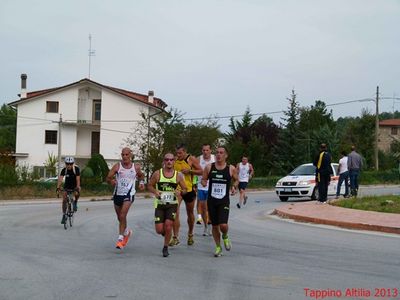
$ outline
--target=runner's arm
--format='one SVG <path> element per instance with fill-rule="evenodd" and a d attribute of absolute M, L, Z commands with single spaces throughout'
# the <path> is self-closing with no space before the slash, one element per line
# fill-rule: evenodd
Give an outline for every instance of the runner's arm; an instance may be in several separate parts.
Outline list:
<path fill-rule="evenodd" d="M 144 179 L 145 176 L 141 169 L 141 165 L 139 163 L 135 163 L 135 169 L 137 174 L 137 178 L 139 181 L 139 188 L 140 190 L 144 190 L 145 186 Z"/>
<path fill-rule="evenodd" d="M 203 187 L 206 187 L 207 185 L 208 177 L 210 170 L 210 168 L 211 164 L 207 164 L 209 165 L 206 165 L 203 172 L 202 177 L 201 183 Z"/>
<path fill-rule="evenodd" d="M 238 188 L 239 181 L 238 180 L 238 174 L 236 168 L 232 165 L 230 165 L 230 173 L 232 178 L 231 193 L 232 195 L 236 194 L 236 192 Z"/>
<path fill-rule="evenodd" d="M 249 163 L 249 167 L 250 175 L 249 173 L 250 179 L 254 177 L 254 169 L 253 165 Z"/>
<path fill-rule="evenodd" d="M 118 172 L 119 164 L 115 164 L 109 172 L 107 176 L 106 181 L 113 186 L 117 185 L 116 184 L 116 179 L 114 177 L 117 172 Z"/>
<path fill-rule="evenodd" d="M 147 186 L 148 191 L 154 194 L 156 198 L 158 198 L 160 197 L 160 193 L 159 192 L 156 188 L 156 184 L 159 180 L 160 175 L 159 173 L 159 169 L 152 174 L 152 175 Z"/>
<path fill-rule="evenodd" d="M 180 187 L 180 192 L 177 188 L 177 191 L 181 194 L 178 196 L 181 196 L 187 193 L 187 188 L 185 182 L 184 177 L 182 173 L 178 173 L 177 178 L 177 182 Z"/>
<path fill-rule="evenodd" d="M 199 161 L 196 157 L 192 156 L 190 157 L 191 163 L 191 168 L 190 173 L 194 175 L 202 175 L 203 171 L 200 165 Z"/>

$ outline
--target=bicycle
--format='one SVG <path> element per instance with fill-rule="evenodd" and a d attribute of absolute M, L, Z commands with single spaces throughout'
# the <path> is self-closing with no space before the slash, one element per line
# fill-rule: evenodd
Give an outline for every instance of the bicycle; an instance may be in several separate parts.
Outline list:
<path fill-rule="evenodd" d="M 75 198 L 74 192 L 77 190 L 73 189 L 64 189 L 60 191 L 65 191 L 67 195 L 66 200 L 66 212 L 64 213 L 64 217 L 65 221 L 63 225 L 65 230 L 69 227 L 72 227 L 73 225 L 74 216 L 73 203 L 75 201 L 74 197 Z M 57 192 L 57 197 L 59 197 L 59 192 Z"/>

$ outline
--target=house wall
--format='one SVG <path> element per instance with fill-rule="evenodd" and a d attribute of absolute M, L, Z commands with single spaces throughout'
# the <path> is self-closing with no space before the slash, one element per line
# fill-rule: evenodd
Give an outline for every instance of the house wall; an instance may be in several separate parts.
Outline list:
<path fill-rule="evenodd" d="M 121 96 L 103 89 L 102 98 L 102 106 L 101 119 L 106 121 L 101 123 L 100 144 L 100 152 L 106 160 L 114 161 L 120 159 L 121 149 L 126 145 L 125 140 L 134 129 L 138 122 L 121 122 L 123 121 L 132 120 L 141 121 L 142 119 L 140 115 L 141 111 L 147 111 L 147 106 L 146 105 L 123 96 Z M 108 121 L 119 121 L 117 122 L 106 122 Z"/>
<path fill-rule="evenodd" d="M 25 158 L 17 158 L 17 163 L 32 166 L 43 166 L 48 157 L 49 153 L 56 155 L 58 154 L 58 144 L 45 144 L 45 130 L 59 130 L 58 124 L 61 112 L 63 120 L 76 120 L 77 110 L 77 90 L 70 89 L 52 94 L 33 100 L 18 104 L 17 126 L 16 149 L 16 153 L 29 153 L 29 156 Z M 62 131 L 62 142 L 66 145 L 62 154 L 75 153 L 76 145 L 76 132 L 69 128 Z M 46 113 L 46 101 L 59 101 L 59 113 Z"/>
<path fill-rule="evenodd" d="M 378 144 L 378 149 L 383 151 L 386 152 L 390 151 L 390 146 L 393 141 L 398 140 L 400 139 L 400 128 L 398 128 L 398 131 L 396 136 L 391 133 L 392 127 L 398 127 L 396 126 L 381 126 L 379 127 Z"/>
<path fill-rule="evenodd" d="M 48 153 L 58 156 L 58 144 L 45 144 L 45 130 L 59 130 L 59 119 L 61 113 L 63 122 L 61 133 L 61 156 L 73 156 L 85 162 L 91 155 L 91 132 L 100 130 L 100 152 L 106 160 L 109 166 L 120 160 L 121 149 L 126 145 L 125 140 L 131 132 L 137 130 L 138 121 L 142 121 L 141 112 L 148 112 L 148 105 L 92 84 L 75 85 L 38 98 L 19 103 L 18 107 L 16 149 L 16 153 L 28 153 L 28 157 L 17 157 L 17 164 L 33 166 L 43 166 L 48 157 Z M 101 122 L 97 125 L 92 125 L 93 107 L 93 100 L 101 99 Z M 46 101 L 59 101 L 59 113 L 46 113 Z M 146 141 L 147 135 L 144 135 L 142 143 Z M 154 113 L 153 108 L 150 113 Z"/>

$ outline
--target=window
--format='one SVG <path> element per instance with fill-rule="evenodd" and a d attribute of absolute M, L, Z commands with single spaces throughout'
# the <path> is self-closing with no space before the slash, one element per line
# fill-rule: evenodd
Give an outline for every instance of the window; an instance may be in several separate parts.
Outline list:
<path fill-rule="evenodd" d="M 46 104 L 46 112 L 51 113 L 58 113 L 59 109 L 59 102 L 53 101 L 47 101 Z"/>
<path fill-rule="evenodd" d="M 57 133 L 59 132 L 52 130 L 46 130 L 45 133 L 45 143 L 48 144 L 57 144 Z"/>
<path fill-rule="evenodd" d="M 93 121 L 100 121 L 101 119 L 101 101 L 99 100 L 93 100 Z"/>
<path fill-rule="evenodd" d="M 398 128 L 396 127 L 391 127 L 391 134 L 393 135 L 397 135 Z"/>

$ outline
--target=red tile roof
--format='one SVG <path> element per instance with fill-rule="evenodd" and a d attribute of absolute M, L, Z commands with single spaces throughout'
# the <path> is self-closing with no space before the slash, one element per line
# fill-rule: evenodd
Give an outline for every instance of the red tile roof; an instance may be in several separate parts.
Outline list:
<path fill-rule="evenodd" d="M 162 99 L 154 97 L 153 103 L 148 103 L 148 95 L 141 94 L 134 92 L 121 89 L 109 86 L 103 85 L 101 84 L 86 78 L 70 84 L 59 87 L 42 90 L 30 92 L 27 93 L 27 97 L 14 101 L 8 104 L 13 106 L 25 101 L 33 99 L 37 97 L 41 96 L 63 89 L 76 85 L 80 84 L 89 83 L 94 84 L 100 87 L 110 90 L 114 92 L 125 96 L 134 100 L 142 102 L 148 105 L 163 109 L 167 108 L 167 105 Z"/>
<path fill-rule="evenodd" d="M 379 122 L 379 126 L 400 126 L 400 119 L 386 119 L 388 120 L 383 120 Z"/>

